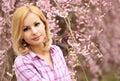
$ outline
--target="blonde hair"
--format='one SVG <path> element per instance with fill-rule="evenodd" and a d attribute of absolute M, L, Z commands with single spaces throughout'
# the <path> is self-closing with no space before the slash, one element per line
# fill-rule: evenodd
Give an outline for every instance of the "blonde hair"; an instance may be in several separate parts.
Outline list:
<path fill-rule="evenodd" d="M 23 6 L 19 8 L 17 8 L 13 15 L 12 22 L 12 39 L 13 47 L 16 53 L 17 52 L 19 54 L 23 55 L 28 53 L 30 50 L 30 49 L 28 46 L 27 48 L 22 44 L 23 36 L 23 26 L 25 17 L 30 13 L 34 13 L 34 14 L 38 15 L 45 25 L 46 36 L 46 40 L 48 40 L 48 41 L 44 43 L 42 47 L 44 48 L 41 50 L 46 50 L 47 52 L 50 48 L 50 46 L 52 42 L 50 32 L 50 30 L 48 26 L 48 22 L 46 18 L 42 12 L 39 8 L 35 6 L 30 5 L 28 6 Z"/>

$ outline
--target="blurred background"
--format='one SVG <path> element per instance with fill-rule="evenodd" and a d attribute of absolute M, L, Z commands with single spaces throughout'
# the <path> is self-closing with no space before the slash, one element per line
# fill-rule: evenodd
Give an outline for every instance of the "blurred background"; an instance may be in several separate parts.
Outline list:
<path fill-rule="evenodd" d="M 23 5 L 35 5 L 39 7 L 43 12 L 48 20 L 50 29 L 51 29 L 52 34 L 53 38 L 53 44 L 59 45 L 62 50 L 71 74 L 71 77 L 73 81 L 120 81 L 120 0 L 0 0 L 0 81 L 16 81 L 16 80 L 13 68 L 14 60 L 16 56 L 16 55 L 12 47 L 11 34 L 11 21 L 12 15 L 16 8 L 17 8 Z"/>

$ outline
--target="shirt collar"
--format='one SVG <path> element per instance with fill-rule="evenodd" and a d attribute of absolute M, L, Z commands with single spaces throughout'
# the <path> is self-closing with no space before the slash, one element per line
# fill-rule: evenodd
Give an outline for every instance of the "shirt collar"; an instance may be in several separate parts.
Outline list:
<path fill-rule="evenodd" d="M 38 55 L 31 51 L 30 50 L 29 54 L 32 60 L 33 59 L 37 59 L 35 58 L 39 59 L 38 58 L 42 60 L 44 60 L 38 56 Z M 51 45 L 50 49 L 50 53 L 52 57 L 55 55 L 55 50 L 54 46 Z"/>

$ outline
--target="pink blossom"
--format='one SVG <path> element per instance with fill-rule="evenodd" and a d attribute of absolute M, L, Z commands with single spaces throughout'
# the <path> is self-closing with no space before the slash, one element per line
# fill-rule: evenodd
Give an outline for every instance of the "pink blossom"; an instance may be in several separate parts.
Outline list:
<path fill-rule="evenodd" d="M 50 9 L 51 5 L 49 0 L 38 0 L 36 3 L 37 6 L 40 7 L 41 10 L 46 11 L 50 11 L 51 7 Z"/>
<path fill-rule="evenodd" d="M 58 3 L 65 3 L 69 0 L 57 0 Z"/>
<path fill-rule="evenodd" d="M 14 8 L 15 0 L 3 0 L 2 6 L 2 10 L 6 13 L 8 13 L 14 10 Z"/>

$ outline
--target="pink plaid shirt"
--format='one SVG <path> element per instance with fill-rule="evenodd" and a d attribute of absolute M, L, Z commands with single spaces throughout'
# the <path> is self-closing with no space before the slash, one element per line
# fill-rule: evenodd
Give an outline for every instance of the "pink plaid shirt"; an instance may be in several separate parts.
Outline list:
<path fill-rule="evenodd" d="M 17 81 L 71 81 L 70 74 L 66 65 L 66 64 L 63 54 L 61 50 L 58 46 L 52 45 L 50 49 L 50 53 L 54 64 L 54 67 L 52 68 L 41 58 L 36 55 L 35 53 L 31 52 L 28 54 L 24 56 L 17 56 L 17 58 L 16 58 L 14 63 L 16 78 L 17 76 Z"/>

